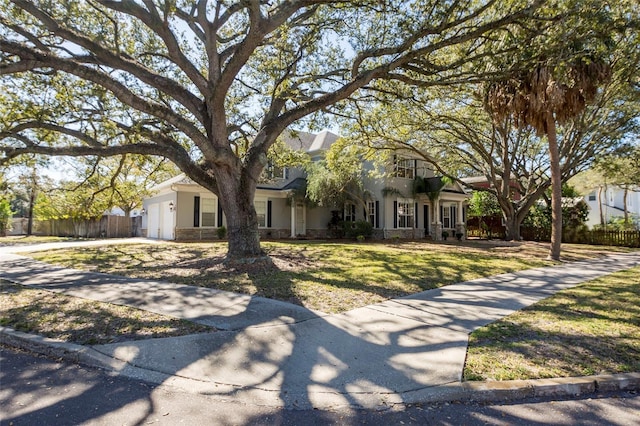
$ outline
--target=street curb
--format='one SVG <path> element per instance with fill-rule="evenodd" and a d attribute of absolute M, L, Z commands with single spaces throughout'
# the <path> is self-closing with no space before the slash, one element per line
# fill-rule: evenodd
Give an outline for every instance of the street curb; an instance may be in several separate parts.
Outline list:
<path fill-rule="evenodd" d="M 161 384 L 172 377 L 166 374 L 133 366 L 128 363 L 103 354 L 90 347 L 80 345 L 18 331 L 8 327 L 0 327 L 0 345 L 5 345 L 51 357 L 61 359 L 75 363 L 112 372 L 133 378 L 147 381 L 152 383 Z"/>
<path fill-rule="evenodd" d="M 599 392 L 626 391 L 640 391 L 640 371 L 630 373 L 608 374 L 578 377 L 526 380 L 467 382 L 457 382 L 408 391 L 398 395 L 400 401 L 393 404 L 442 403 L 461 401 L 486 402 L 505 402 L 538 397 L 571 397 L 592 394 Z M 164 373 L 133 366 L 128 363 L 105 355 L 89 347 L 75 344 L 17 331 L 7 327 L 0 327 L 0 344 L 9 346 L 69 361 L 91 367 L 110 371 L 122 375 L 151 382 L 160 385 L 167 384 L 172 387 L 178 387 L 188 391 L 197 392 L 198 386 L 190 378 L 176 377 Z"/>

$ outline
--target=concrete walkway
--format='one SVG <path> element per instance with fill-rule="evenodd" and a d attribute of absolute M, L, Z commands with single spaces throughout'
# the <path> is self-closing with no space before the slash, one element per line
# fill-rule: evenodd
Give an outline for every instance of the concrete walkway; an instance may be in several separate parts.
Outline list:
<path fill-rule="evenodd" d="M 374 407 L 432 399 L 434 394 L 459 391 L 469 332 L 549 296 L 555 292 L 610 273 L 640 265 L 640 254 L 612 254 L 606 258 L 535 269 L 469 281 L 333 315 L 317 313 L 298 306 L 263 298 L 155 281 L 140 280 L 60 268 L 4 251 L 0 256 L 0 278 L 84 298 L 131 306 L 217 327 L 220 332 L 101 345 L 80 349 L 84 356 L 122 373 L 226 399 L 240 399 L 251 403 L 302 409 L 345 406 Z"/>

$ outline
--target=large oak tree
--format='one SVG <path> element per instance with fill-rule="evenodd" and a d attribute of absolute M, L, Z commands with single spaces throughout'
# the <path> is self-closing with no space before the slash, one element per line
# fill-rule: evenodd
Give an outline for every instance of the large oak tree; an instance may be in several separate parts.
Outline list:
<path fill-rule="evenodd" d="M 510 26 L 539 31 L 535 15 L 543 0 L 531 2 L 515 0 L 443 2 L 439 0 L 333 1 L 329 0 L 239 1 L 120 0 L 48 1 L 4 0 L 0 2 L 0 67 L 3 111 L 0 126 L 0 154 L 5 161 L 25 153 L 79 156 L 115 156 L 125 154 L 159 155 L 170 159 L 193 180 L 217 195 L 228 222 L 229 259 L 261 256 L 255 209 L 252 204 L 257 182 L 266 162 L 268 149 L 286 128 L 306 117 L 330 108 L 379 80 L 402 81 L 406 85 L 438 85 L 466 81 L 475 71 L 462 65 L 489 55 L 482 47 L 485 40 L 507 34 Z M 491 55 L 510 54 L 515 46 L 505 46 Z"/>

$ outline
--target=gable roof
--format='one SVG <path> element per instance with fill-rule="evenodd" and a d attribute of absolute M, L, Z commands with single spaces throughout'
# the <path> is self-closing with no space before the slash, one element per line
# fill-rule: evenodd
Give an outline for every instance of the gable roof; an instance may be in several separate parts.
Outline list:
<path fill-rule="evenodd" d="M 326 129 L 317 134 L 315 134 L 303 131 L 293 130 L 287 130 L 282 136 L 282 140 L 286 145 L 295 150 L 303 151 L 308 153 L 328 150 L 331 146 L 340 136 Z"/>
<path fill-rule="evenodd" d="M 316 136 L 312 133 L 301 131 L 288 130 L 283 133 L 282 138 L 283 142 L 292 149 L 307 152 L 313 143 Z"/>
<path fill-rule="evenodd" d="M 331 146 L 339 137 L 339 136 L 333 133 L 328 130 L 324 130 L 316 135 L 313 142 L 313 143 L 307 152 L 324 151 L 328 150 Z"/>
<path fill-rule="evenodd" d="M 178 175 L 150 188 L 150 192 L 155 193 L 159 192 L 172 186 L 178 184 L 194 184 L 194 182 L 183 173 Z"/>

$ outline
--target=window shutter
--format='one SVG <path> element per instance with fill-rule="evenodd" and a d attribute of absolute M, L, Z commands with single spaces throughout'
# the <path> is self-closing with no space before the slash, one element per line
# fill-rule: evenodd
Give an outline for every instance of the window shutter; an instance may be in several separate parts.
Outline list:
<path fill-rule="evenodd" d="M 451 218 L 451 227 L 454 228 L 457 223 L 457 207 L 455 206 L 451 206 L 451 214 L 450 212 Z"/>
<path fill-rule="evenodd" d="M 379 206 L 380 208 L 379 202 L 377 199 L 375 202 L 375 227 L 378 228 L 380 227 L 379 222 L 379 213 L 380 211 Z"/>
<path fill-rule="evenodd" d="M 272 227 L 272 202 L 273 201 L 269 200 L 267 202 L 267 227 Z"/>
<path fill-rule="evenodd" d="M 193 226 L 195 227 L 199 227 L 200 225 L 200 197 L 198 196 L 194 196 L 194 207 Z"/>
<path fill-rule="evenodd" d="M 394 229 L 398 227 L 398 202 L 396 201 L 394 201 L 393 206 L 393 227 Z"/>
<path fill-rule="evenodd" d="M 413 162 L 413 176 L 414 178 L 417 177 L 417 159 L 414 159 Z M 417 207 L 416 210 L 417 212 Z M 416 216 L 417 218 L 417 215 Z"/>
<path fill-rule="evenodd" d="M 223 213 L 221 205 L 219 200 L 218 198 L 217 208 L 218 206 L 217 219 L 217 225 L 218 227 L 222 227 L 223 225 Z"/>
<path fill-rule="evenodd" d="M 425 232 L 425 236 L 429 234 L 428 229 L 429 231 L 429 206 L 427 205 L 423 205 L 423 216 Z"/>
<path fill-rule="evenodd" d="M 415 203 L 414 212 L 414 228 L 418 228 L 418 203 Z"/>

